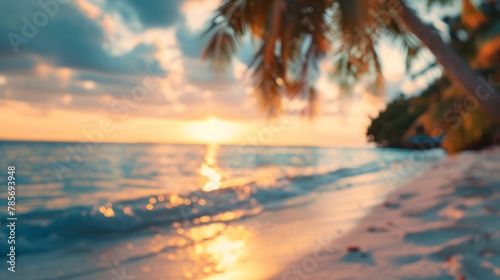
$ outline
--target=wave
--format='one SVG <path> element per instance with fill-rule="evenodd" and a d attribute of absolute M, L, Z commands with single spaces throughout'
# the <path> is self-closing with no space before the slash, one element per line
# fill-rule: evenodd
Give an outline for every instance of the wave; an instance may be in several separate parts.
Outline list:
<path fill-rule="evenodd" d="M 17 233 L 18 231 L 17 250 L 21 253 L 28 253 L 53 250 L 76 244 L 80 241 L 124 235 L 161 226 L 176 227 L 215 222 L 225 222 L 259 214 L 267 209 L 274 209 L 281 207 L 292 207 L 285 202 L 293 198 L 309 193 L 319 187 L 327 185 L 344 178 L 375 172 L 390 168 L 391 164 L 399 162 L 397 159 L 392 161 L 373 162 L 353 168 L 343 168 L 320 174 L 300 175 L 279 177 L 269 183 L 263 184 L 255 181 L 247 184 L 234 186 L 209 192 L 199 190 L 183 194 L 168 194 L 145 197 L 101 205 L 72 207 L 60 210 L 41 211 L 22 214 L 18 214 Z M 7 232 L 2 229 L 0 239 L 6 238 Z"/>

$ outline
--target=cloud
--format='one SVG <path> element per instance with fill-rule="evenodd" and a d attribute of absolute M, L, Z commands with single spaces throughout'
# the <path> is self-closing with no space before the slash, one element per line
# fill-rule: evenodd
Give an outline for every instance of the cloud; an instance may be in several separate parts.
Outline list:
<path fill-rule="evenodd" d="M 144 29 L 159 27 L 168 27 L 173 25 L 178 22 L 182 17 L 180 12 L 181 6 L 184 0 L 149 0 L 145 1 L 137 0 L 107 0 L 107 9 L 117 11 L 122 16 L 125 21 L 130 22 L 137 20 L 140 22 Z"/>
<path fill-rule="evenodd" d="M 183 24 L 178 27 L 175 34 L 178 41 L 183 54 L 186 56 L 193 58 L 200 58 L 204 45 L 199 31 L 191 31 L 187 26 Z"/>
<path fill-rule="evenodd" d="M 246 87 L 249 83 L 245 70 L 255 51 L 249 37 L 245 37 L 233 63 L 226 72 L 216 73 L 207 62 L 201 60 L 200 55 L 205 42 L 200 37 L 201 28 L 219 1 L 215 0 L 74 0 L 65 5 L 61 4 L 58 13 L 50 18 L 46 25 L 39 28 L 35 36 L 19 46 L 20 51 L 16 55 L 8 39 L 0 41 L 0 73 L 8 82 L 0 87 L 0 102 L 5 105 L 7 101 L 24 102 L 40 111 L 58 109 L 113 115 L 109 108 L 113 102 L 126 102 L 134 88 L 142 84 L 143 78 L 148 76 L 147 67 L 158 64 L 164 73 L 158 78 L 159 87 L 149 92 L 147 98 L 130 111 L 132 116 L 141 116 L 184 119 L 203 118 L 214 114 L 222 118 L 245 119 L 261 116 Z M 20 5 L 14 1 L 4 3 L 4 9 L 9 11 L 0 20 L 0 36 L 7 36 L 11 31 L 22 36 L 25 19 L 32 21 L 33 15 L 44 10 L 34 1 L 27 1 Z"/>
<path fill-rule="evenodd" d="M 36 67 L 37 62 L 34 56 L 30 55 L 26 55 L 21 57 L 9 56 L 2 56 L 0 53 L 0 72 L 7 73 L 22 73 L 30 70 Z"/>
<path fill-rule="evenodd" d="M 33 61 L 38 56 L 55 65 L 78 69 L 83 69 L 117 73 L 139 73 L 150 63 L 154 61 L 155 46 L 139 45 L 130 52 L 119 56 L 110 53 L 103 47 L 107 39 L 104 31 L 99 23 L 91 19 L 75 5 L 67 4 L 59 6 L 59 12 L 52 17 L 46 25 L 40 27 L 34 26 L 35 21 L 33 15 L 43 10 L 35 1 L 25 2 L 22 6 L 13 1 L 4 3 L 9 7 L 3 7 L 10 12 L 2 16 L 2 23 L 0 27 L 0 34 L 6 36 L 13 33 L 24 38 L 28 41 L 19 45 L 19 53 L 16 55 L 10 40 L 2 40 L 0 47 L 0 61 L 11 60 L 6 63 L 0 63 L 0 71 L 10 69 L 8 68 L 19 61 L 24 68 L 35 65 Z M 28 39 L 27 33 L 22 31 L 31 30 L 34 35 Z"/>

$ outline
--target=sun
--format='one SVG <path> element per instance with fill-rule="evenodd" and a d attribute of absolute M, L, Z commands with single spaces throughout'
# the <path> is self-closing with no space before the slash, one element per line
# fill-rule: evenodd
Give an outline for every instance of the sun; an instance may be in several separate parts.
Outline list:
<path fill-rule="evenodd" d="M 232 122 L 220 120 L 215 117 L 211 117 L 207 119 L 202 121 L 194 121 L 190 123 L 185 125 L 186 134 L 195 142 L 204 143 L 224 143 L 233 142 L 236 140 L 236 136 L 240 133 L 241 129 L 240 126 Z"/>

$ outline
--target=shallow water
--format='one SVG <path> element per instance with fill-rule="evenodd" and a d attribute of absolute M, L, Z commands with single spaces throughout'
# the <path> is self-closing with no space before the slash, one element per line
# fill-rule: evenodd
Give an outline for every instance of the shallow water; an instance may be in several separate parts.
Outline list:
<path fill-rule="evenodd" d="M 238 253 L 241 247 L 250 240 L 249 234 L 271 235 L 279 239 L 280 233 L 263 227 L 249 231 L 238 221 L 259 224 L 273 220 L 274 228 L 279 221 L 291 222 L 289 209 L 298 209 L 305 214 L 328 193 L 330 201 L 341 203 L 346 199 L 334 195 L 364 196 L 366 187 L 385 188 L 384 193 L 390 192 L 391 184 L 388 180 L 398 174 L 407 179 L 444 155 L 442 151 L 437 150 L 419 154 L 404 150 L 361 148 L 278 147 L 251 147 L 208 145 L 105 144 L 80 146 L 76 143 L 44 143 L 0 142 L 0 166 L 6 170 L 8 165 L 16 165 L 18 234 L 16 248 L 20 261 L 54 257 L 64 253 L 68 263 L 64 268 L 54 267 L 44 274 L 38 274 L 36 264 L 26 264 L 21 279 L 75 279 L 79 277 L 89 277 L 103 270 L 165 254 L 166 259 L 180 267 L 203 263 L 200 272 L 182 268 L 182 275 L 173 274 L 167 279 L 202 278 L 198 275 L 217 275 L 229 269 L 228 265 L 241 257 Z M 336 214 L 351 222 L 358 218 L 351 208 L 350 213 Z M 310 216 L 311 225 L 317 226 L 321 215 Z M 217 260 L 202 257 L 211 252 L 211 257 L 225 251 Z M 5 240 L 8 231 L 2 228 L 0 239 Z M 0 183 L 6 185 L 6 176 L 0 176 Z M 112 247 L 114 253 L 101 255 Z M 1 222 L 8 218 L 2 211 Z M 2 242 L 2 252 L 7 250 L 6 244 Z M 93 257 L 107 262 L 93 262 Z M 133 248 L 149 248 L 146 252 Z M 162 279 L 150 275 L 149 279 Z M 238 236 L 236 243 L 231 236 Z M 1 202 L 7 204 L 4 195 Z M 345 192 L 346 188 L 355 192 Z M 343 211 L 347 208 L 337 207 Z"/>

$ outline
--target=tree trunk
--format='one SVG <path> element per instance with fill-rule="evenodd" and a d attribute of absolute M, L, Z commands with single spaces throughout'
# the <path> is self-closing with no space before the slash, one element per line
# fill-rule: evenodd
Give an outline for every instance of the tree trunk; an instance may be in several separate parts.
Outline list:
<path fill-rule="evenodd" d="M 465 93 L 477 101 L 482 109 L 494 120 L 500 121 L 500 94 L 483 78 L 478 74 L 449 46 L 445 43 L 439 35 L 435 33 L 433 29 L 427 26 L 404 4 L 402 0 L 395 0 L 396 6 L 394 10 L 402 23 L 405 25 L 408 30 L 421 40 L 422 43 L 431 51 L 445 71 L 449 79 Z"/>

